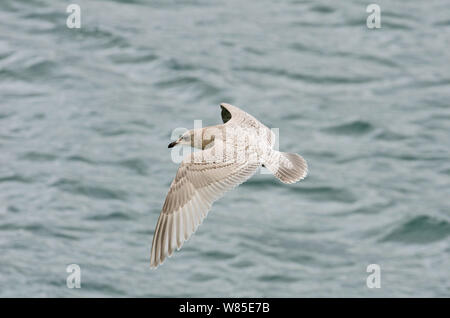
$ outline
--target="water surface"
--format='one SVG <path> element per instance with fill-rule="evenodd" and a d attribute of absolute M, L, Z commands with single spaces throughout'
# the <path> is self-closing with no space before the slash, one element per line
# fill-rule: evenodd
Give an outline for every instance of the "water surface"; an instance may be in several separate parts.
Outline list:
<path fill-rule="evenodd" d="M 448 4 L 442 1 L 378 1 L 382 11 L 382 29 L 370 30 L 365 26 L 367 2 L 361 1 L 177 1 L 123 1 L 79 0 L 83 22 L 80 30 L 66 28 L 66 6 L 73 1 L 29 0 L 3 0 L 0 4 L 0 264 L 0 296 L 53 297 L 159 297 L 163 296 L 342 297 L 450 296 L 450 155 L 449 151 L 450 97 L 450 24 Z M 281 150 L 300 153 L 307 159 L 311 171 L 306 180 L 294 185 L 283 185 L 269 175 L 259 174 L 217 202 L 201 227 L 182 249 L 155 271 L 149 269 L 149 254 L 154 227 L 176 167 L 167 148 L 173 128 L 192 128 L 194 119 L 202 119 L 205 126 L 220 123 L 220 101 L 240 106 L 270 127 L 279 128 Z M 66 288 L 66 266 L 73 263 L 82 267 L 81 289 Z M 381 265 L 381 289 L 366 288 L 366 266 L 373 263 Z"/>

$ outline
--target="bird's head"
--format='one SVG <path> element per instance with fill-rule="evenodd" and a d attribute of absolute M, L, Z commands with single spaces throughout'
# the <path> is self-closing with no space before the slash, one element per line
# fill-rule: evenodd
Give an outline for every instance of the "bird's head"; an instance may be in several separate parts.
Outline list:
<path fill-rule="evenodd" d="M 187 131 L 183 134 L 176 140 L 172 142 L 168 145 L 168 148 L 172 148 L 178 145 L 184 145 L 200 149 L 203 149 L 214 140 L 214 136 L 208 134 L 208 130 L 205 128 L 197 128 L 199 129 L 194 129 Z"/>
<path fill-rule="evenodd" d="M 177 145 L 186 145 L 191 146 L 191 140 L 193 140 L 193 130 L 189 130 L 183 134 L 176 140 L 172 142 L 168 145 L 168 148 L 172 148 L 176 146 Z"/>

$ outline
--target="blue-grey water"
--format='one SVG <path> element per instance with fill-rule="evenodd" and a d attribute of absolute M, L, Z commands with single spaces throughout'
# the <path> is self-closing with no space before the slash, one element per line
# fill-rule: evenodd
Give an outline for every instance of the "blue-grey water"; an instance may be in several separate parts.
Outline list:
<path fill-rule="evenodd" d="M 367 29 L 366 1 L 229 1 L 185 0 L 179 1 L 107 0 L 1 0 L 0 5 L 0 296 L 5 297 L 151 297 L 174 296 L 353 297 L 450 296 L 450 10 L 447 1 L 377 1 L 381 9 L 381 29 Z M 179 252 L 154 271 L 148 266 L 153 229 L 178 164 L 172 163 L 168 145 L 174 127 L 192 128 L 194 119 L 202 119 L 205 126 L 221 123 L 219 102 L 236 104 L 272 128 L 279 128 L 279 150 L 300 153 L 308 160 L 310 172 L 304 182 L 285 186 L 270 175 L 258 174 L 214 204 L 205 222 Z M 68 29 L 66 7 L 72 2 L 81 6 L 81 29 Z M 69 289 L 66 285 L 68 264 L 78 264 L 81 269 L 81 288 Z M 367 288 L 367 265 L 378 264 L 381 269 L 381 288 Z"/>

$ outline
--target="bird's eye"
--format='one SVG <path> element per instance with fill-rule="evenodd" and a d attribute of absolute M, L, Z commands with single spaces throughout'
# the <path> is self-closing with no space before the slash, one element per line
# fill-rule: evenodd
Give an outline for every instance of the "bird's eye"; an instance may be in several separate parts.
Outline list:
<path fill-rule="evenodd" d="M 190 137 L 189 135 L 185 135 L 184 137 L 183 135 L 183 140 L 187 141 L 191 138 Z"/>

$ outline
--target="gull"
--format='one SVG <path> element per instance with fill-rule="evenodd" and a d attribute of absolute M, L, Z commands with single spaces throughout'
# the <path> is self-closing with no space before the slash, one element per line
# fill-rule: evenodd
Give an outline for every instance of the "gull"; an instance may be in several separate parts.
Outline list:
<path fill-rule="evenodd" d="M 235 106 L 225 103 L 221 103 L 221 116 L 224 124 L 189 130 L 174 141 L 169 144 L 169 148 L 179 145 L 186 145 L 200 150 L 188 154 L 184 157 L 172 182 L 157 222 L 153 238 L 150 262 L 150 266 L 155 268 L 164 262 L 166 258 L 171 256 L 175 249 L 179 250 L 195 231 L 205 218 L 213 203 L 227 192 L 250 178 L 261 166 L 265 167 L 276 177 L 284 183 L 291 184 L 303 179 L 307 174 L 307 164 L 303 157 L 294 153 L 280 152 L 274 149 L 275 143 L 275 135 L 271 130 L 249 114 Z"/>

